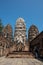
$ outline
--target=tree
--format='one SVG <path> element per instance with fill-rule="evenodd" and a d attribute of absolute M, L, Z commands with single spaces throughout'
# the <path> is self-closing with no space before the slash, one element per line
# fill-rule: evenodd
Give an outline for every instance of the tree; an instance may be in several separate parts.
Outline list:
<path fill-rule="evenodd" d="M 2 32 L 3 27 L 1 18 L 0 20 L 0 32 Z"/>

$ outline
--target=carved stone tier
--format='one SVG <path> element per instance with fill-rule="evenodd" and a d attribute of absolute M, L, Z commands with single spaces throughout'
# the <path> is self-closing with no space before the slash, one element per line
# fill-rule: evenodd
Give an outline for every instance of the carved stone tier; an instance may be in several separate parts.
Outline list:
<path fill-rule="evenodd" d="M 15 52 L 9 53 L 7 57 L 14 58 L 34 58 L 34 55 L 31 53 L 27 51 L 21 51 L 23 52 L 17 51 L 13 51 Z"/>

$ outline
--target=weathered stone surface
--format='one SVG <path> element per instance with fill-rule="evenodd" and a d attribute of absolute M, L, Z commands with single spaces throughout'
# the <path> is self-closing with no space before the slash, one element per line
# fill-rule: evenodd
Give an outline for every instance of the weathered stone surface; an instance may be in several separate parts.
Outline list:
<path fill-rule="evenodd" d="M 11 55 L 8 54 L 12 53 L 12 56 L 16 56 L 17 57 L 18 56 L 18 57 L 25 57 L 25 56 L 28 57 L 28 56 L 31 56 L 31 54 L 29 55 L 28 53 L 27 55 L 24 55 L 24 53 L 22 53 L 22 55 L 20 54 L 22 51 L 25 52 L 25 54 L 27 53 L 25 51 L 30 52 L 30 47 L 33 50 L 32 48 L 34 48 L 34 47 L 32 47 L 30 44 L 32 44 L 32 43 L 30 43 L 31 41 L 33 41 L 33 39 L 39 34 L 39 32 L 37 28 L 35 25 L 33 25 L 30 28 L 28 32 L 28 39 L 29 41 L 27 41 L 27 37 L 26 37 L 26 25 L 25 25 L 25 22 L 23 18 L 18 18 L 16 22 L 16 25 L 15 24 L 14 39 L 13 38 L 12 28 L 11 25 L 8 24 L 7 26 L 4 27 L 0 33 L 0 56 L 3 56 L 4 55 L 5 56 L 9 55 L 10 57 Z M 43 43 L 43 37 L 42 37 L 43 35 L 42 36 L 40 36 L 40 42 L 41 42 L 41 44 L 40 45 L 39 44 L 38 45 L 40 48 L 42 48 L 40 51 L 42 55 L 43 54 L 43 47 L 42 47 L 43 45 L 42 43 Z M 18 53 L 15 55 L 15 53 L 13 53 L 15 51 L 17 52 L 19 51 L 20 53 Z M 37 42 L 38 44 L 38 40 L 36 39 Z M 35 42 L 34 42 L 35 45 Z M 39 39 L 39 38 L 38 38 Z M 42 39 L 41 38 L 42 38 Z M 30 42 L 29 42 L 30 41 Z M 40 46 L 41 46 L 41 47 Z M 32 52 L 32 51 L 31 51 Z M 42 52 L 41 51 L 42 51 Z M 16 56 L 17 55 L 17 56 Z"/>
<path fill-rule="evenodd" d="M 30 58 L 9 58 L 1 57 L 0 60 L 0 65 L 43 65 L 43 62 L 36 59 Z"/>
<path fill-rule="evenodd" d="M 26 49 L 27 44 L 26 46 L 27 41 L 26 43 L 27 39 L 26 41 L 26 26 L 23 18 L 18 18 L 16 22 L 15 30 L 14 35 L 14 40 L 16 43 L 17 47 L 17 51 L 21 51 L 19 50 L 24 51 L 28 51 L 28 48 L 27 50 L 28 47 Z"/>
<path fill-rule="evenodd" d="M 18 18 L 16 22 L 15 30 L 14 35 L 14 41 L 17 41 L 17 43 L 21 43 L 20 42 L 24 44 L 25 42 L 26 44 L 26 27 L 24 21 L 24 19 L 22 18 Z"/>
<path fill-rule="evenodd" d="M 24 51 L 22 52 L 14 51 L 16 52 L 8 53 L 10 54 L 6 57 L 13 58 L 34 58 L 34 55 L 32 53 Z"/>
<path fill-rule="evenodd" d="M 39 33 L 38 29 L 35 25 L 31 25 L 33 26 L 30 26 L 28 33 L 29 42 L 30 41 L 32 41 Z"/>
<path fill-rule="evenodd" d="M 2 31 L 6 37 L 12 38 L 13 31 L 12 30 L 12 26 L 9 24 L 5 26 Z"/>

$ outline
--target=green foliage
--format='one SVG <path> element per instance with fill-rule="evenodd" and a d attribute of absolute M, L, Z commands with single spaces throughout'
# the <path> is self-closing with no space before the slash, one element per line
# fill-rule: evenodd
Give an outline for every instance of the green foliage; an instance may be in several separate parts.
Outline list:
<path fill-rule="evenodd" d="M 0 32 L 2 32 L 3 27 L 1 18 L 0 20 Z"/>

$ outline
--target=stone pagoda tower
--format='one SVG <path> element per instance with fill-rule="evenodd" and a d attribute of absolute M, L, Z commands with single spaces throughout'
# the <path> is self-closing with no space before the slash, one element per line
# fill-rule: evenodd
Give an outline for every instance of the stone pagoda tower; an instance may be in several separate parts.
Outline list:
<path fill-rule="evenodd" d="M 12 38 L 12 32 L 13 34 L 12 30 L 12 26 L 9 24 L 7 24 L 3 29 L 2 31 L 5 35 L 6 36 L 9 38 Z"/>
<path fill-rule="evenodd" d="M 22 52 L 24 48 L 26 43 L 26 26 L 23 18 L 18 18 L 16 22 L 16 24 L 14 34 L 14 41 L 17 45 L 18 52 L 20 50 L 21 51 L 22 49 Z"/>
<path fill-rule="evenodd" d="M 3 29 L 2 31 L 6 40 L 7 40 L 6 43 L 7 41 L 7 46 L 8 48 L 11 44 L 12 46 L 13 39 L 12 41 L 13 36 L 12 33 L 13 35 L 12 26 L 9 24 L 7 24 Z"/>
<path fill-rule="evenodd" d="M 28 34 L 29 41 L 32 41 L 39 33 L 38 29 L 35 25 L 31 25 L 29 29 Z"/>

